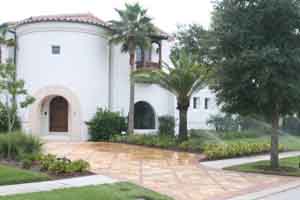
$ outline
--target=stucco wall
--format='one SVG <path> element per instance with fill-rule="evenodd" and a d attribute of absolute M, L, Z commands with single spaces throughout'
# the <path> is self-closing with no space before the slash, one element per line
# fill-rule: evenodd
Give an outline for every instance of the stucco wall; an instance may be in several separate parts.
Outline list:
<path fill-rule="evenodd" d="M 215 94 L 210 90 L 208 88 L 204 88 L 192 96 L 190 104 L 190 109 L 188 113 L 189 124 L 188 122 L 189 129 L 209 129 L 213 127 L 208 126 L 206 122 L 210 117 L 211 115 L 215 115 L 221 112 L 220 111 L 220 110 L 218 106 L 217 106 Z M 200 104 L 199 108 L 195 109 L 193 107 L 193 97 L 199 97 L 200 99 Z M 209 98 L 208 108 L 206 110 L 205 107 L 205 98 Z"/>
<path fill-rule="evenodd" d="M 113 82 L 112 89 L 112 109 L 120 112 L 126 115 L 128 114 L 129 102 L 129 75 L 130 71 L 129 62 L 129 58 L 128 54 L 121 53 L 120 46 L 113 46 L 112 63 L 112 78 Z M 150 84 L 141 84 L 137 83 L 135 89 L 135 102 L 141 101 L 145 101 L 152 105 L 154 109 L 157 116 L 164 115 L 174 115 L 174 96 L 170 93 L 164 89 L 156 85 Z M 169 50 L 166 46 L 163 50 L 168 51 Z M 167 56 L 167 52 L 163 53 Z"/>
<path fill-rule="evenodd" d="M 129 74 L 130 70 L 128 54 L 122 53 L 120 49 L 120 45 L 114 45 L 110 48 L 107 36 L 105 30 L 98 26 L 76 23 L 53 22 L 26 24 L 17 28 L 18 43 L 17 54 L 17 70 L 18 78 L 24 79 L 29 93 L 34 94 L 47 88 L 66 88 L 66 90 L 78 99 L 78 109 L 81 113 L 79 127 L 75 127 L 83 133 L 75 133 L 82 138 L 87 138 L 87 128 L 84 122 L 90 120 L 93 115 L 96 111 L 97 107 L 110 108 L 114 111 L 120 111 L 125 117 L 128 113 L 129 103 Z M 136 84 L 136 88 L 135 101 L 146 101 L 154 108 L 156 117 L 163 115 L 171 115 L 175 116 L 178 123 L 178 112 L 176 109 L 176 99 L 172 94 L 156 85 L 150 84 Z M 206 121 L 210 115 L 219 112 L 218 108 L 215 103 L 215 97 L 213 93 L 206 88 L 193 96 L 200 96 L 201 106 L 196 110 L 192 108 L 192 101 L 188 116 L 189 117 L 188 124 L 188 128 L 207 128 Z M 170 64 L 169 56 L 172 43 L 168 41 L 162 41 L 163 61 Z M 22 121 L 26 124 L 30 119 L 30 108 L 20 111 Z M 58 45 L 61 49 L 60 55 L 52 55 L 52 45 Z M 205 111 L 203 102 L 205 97 L 211 98 L 209 109 Z M 44 98 L 39 96 L 40 99 Z"/>
<path fill-rule="evenodd" d="M 103 29 L 99 27 L 90 25 L 75 23 L 58 23 L 51 22 L 47 23 L 40 23 L 24 25 L 20 26 L 17 30 L 18 41 L 17 64 L 17 71 L 18 77 L 25 80 L 27 88 L 30 94 L 34 94 L 39 90 L 45 87 L 56 85 L 67 87 L 79 98 L 82 111 L 82 117 L 83 121 L 89 120 L 95 112 L 97 107 L 108 107 L 108 101 L 108 43 Z M 61 55 L 52 55 L 51 49 L 52 45 L 59 45 L 61 48 Z M 26 116 L 26 111 L 23 111 L 22 118 L 26 121 Z"/>

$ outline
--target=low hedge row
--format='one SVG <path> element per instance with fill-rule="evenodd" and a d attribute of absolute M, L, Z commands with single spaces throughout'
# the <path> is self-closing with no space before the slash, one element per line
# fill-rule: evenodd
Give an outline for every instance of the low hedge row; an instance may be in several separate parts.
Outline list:
<path fill-rule="evenodd" d="M 270 152 L 271 146 L 270 144 L 266 143 L 237 143 L 235 144 L 210 144 L 205 146 L 204 149 L 204 153 L 207 157 L 208 160 L 213 160 L 238 157 L 253 155 Z M 280 145 L 279 149 L 281 152 L 285 150 L 284 146 Z"/>
<path fill-rule="evenodd" d="M 177 141 L 175 137 L 166 136 L 152 135 L 130 135 L 128 136 L 116 136 L 111 139 L 111 142 L 125 143 L 128 144 L 142 145 L 151 147 L 168 148 L 175 148 L 178 146 Z"/>

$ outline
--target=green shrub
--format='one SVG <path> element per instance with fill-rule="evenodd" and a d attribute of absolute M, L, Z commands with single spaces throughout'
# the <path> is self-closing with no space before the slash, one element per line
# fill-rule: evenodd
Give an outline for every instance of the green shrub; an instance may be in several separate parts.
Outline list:
<path fill-rule="evenodd" d="M 204 149 L 204 153 L 207 157 L 208 160 L 212 160 L 228 158 L 232 158 L 237 157 L 246 156 L 264 153 L 270 152 L 271 147 L 269 143 L 259 143 L 255 144 L 251 143 L 236 143 L 234 144 L 214 144 L 206 145 Z M 281 144 L 279 148 L 280 151 L 284 151 L 284 148 Z"/>
<path fill-rule="evenodd" d="M 22 167 L 22 168 L 29 169 L 34 165 L 40 160 L 41 154 L 26 154 L 22 155 L 21 163 Z"/>
<path fill-rule="evenodd" d="M 166 116 L 160 116 L 158 120 L 159 120 L 159 135 L 161 135 L 174 136 L 175 134 L 175 118 L 172 116 L 164 115 Z"/>
<path fill-rule="evenodd" d="M 51 163 L 55 162 L 56 158 L 56 156 L 51 154 L 49 154 L 41 156 L 40 161 L 41 169 L 47 171 L 49 168 L 51 164 Z"/>
<path fill-rule="evenodd" d="M 261 136 L 260 132 L 250 131 L 242 131 L 240 132 L 236 131 L 232 131 L 230 132 L 223 132 L 218 134 L 219 137 L 224 140 L 232 140 L 236 139 L 251 138 L 256 138 Z"/>
<path fill-rule="evenodd" d="M 122 131 L 125 131 L 127 127 L 125 118 L 120 115 L 121 114 L 117 112 L 113 112 L 99 108 L 93 118 L 88 122 L 87 123 L 87 124 L 89 128 L 89 132 L 92 141 L 106 141 L 110 140 L 113 136 L 118 135 L 120 135 Z"/>
<path fill-rule="evenodd" d="M 68 173 L 72 173 L 77 172 L 82 173 L 88 170 L 90 167 L 89 163 L 83 160 L 78 160 L 71 162 L 67 168 L 66 171 Z"/>
<path fill-rule="evenodd" d="M 23 155 L 38 154 L 41 152 L 42 145 L 42 142 L 37 138 L 31 135 L 26 134 L 19 132 L 14 132 L 16 133 L 12 133 L 2 134 L 0 136 L 0 157 L 4 159 L 21 160 Z"/>
<path fill-rule="evenodd" d="M 23 158 L 21 162 L 22 168 L 26 169 L 30 169 L 33 165 L 33 161 L 29 159 L 25 158 L 24 160 Z"/>
<path fill-rule="evenodd" d="M 41 169 L 45 171 L 47 171 L 54 174 L 66 174 L 81 173 L 86 172 L 89 168 L 90 167 L 89 163 L 83 160 L 78 160 L 72 161 L 64 157 L 65 158 L 59 158 L 54 155 L 50 154 L 49 154 L 41 157 L 40 160 Z"/>
<path fill-rule="evenodd" d="M 69 159 L 65 158 L 57 158 L 51 163 L 50 164 L 48 170 L 50 173 L 57 174 L 63 174 L 67 172 L 71 173 L 71 171 L 69 170 L 71 163 L 71 161 Z"/>
<path fill-rule="evenodd" d="M 206 143 L 206 142 L 197 138 L 193 138 L 195 139 L 190 139 L 186 141 L 181 143 L 179 146 L 180 149 L 186 151 L 202 152 Z"/>
<path fill-rule="evenodd" d="M 137 134 L 135 135 L 117 136 L 111 139 L 113 140 L 110 141 L 115 142 L 125 143 L 129 144 L 142 145 L 153 147 L 168 148 L 173 148 L 177 147 L 177 142 L 175 137 L 168 136 L 164 135 L 163 136 L 157 135 L 142 135 L 144 134 L 138 135 Z"/>
<path fill-rule="evenodd" d="M 4 133 L 8 131 L 8 120 L 6 112 L 2 103 L 0 101 L 0 133 Z M 15 131 L 20 129 L 21 127 L 21 125 L 20 120 L 18 116 L 14 116 L 16 117 L 16 120 L 14 124 L 13 130 Z"/>

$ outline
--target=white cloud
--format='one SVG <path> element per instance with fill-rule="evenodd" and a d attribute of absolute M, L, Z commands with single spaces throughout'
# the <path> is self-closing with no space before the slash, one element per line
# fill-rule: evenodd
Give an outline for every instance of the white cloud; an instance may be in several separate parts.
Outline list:
<path fill-rule="evenodd" d="M 176 24 L 199 23 L 206 27 L 210 24 L 210 13 L 212 10 L 212 6 L 209 0 L 130 0 L 124 1 L 126 0 L 25 0 L 2 0 L 0 11 L 0 22 L 20 20 L 31 16 L 52 14 L 73 13 L 79 13 L 90 12 L 102 19 L 109 20 L 117 17 L 113 9 L 116 8 L 122 8 L 125 2 L 140 2 L 143 6 L 149 10 L 149 15 L 153 17 L 156 25 L 169 32 L 176 31 Z"/>

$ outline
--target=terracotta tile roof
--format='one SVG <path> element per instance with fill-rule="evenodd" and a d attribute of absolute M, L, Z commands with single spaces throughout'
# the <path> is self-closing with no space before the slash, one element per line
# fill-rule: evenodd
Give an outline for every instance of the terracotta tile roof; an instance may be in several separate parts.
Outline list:
<path fill-rule="evenodd" d="M 67 14 L 53 15 L 33 16 L 25 19 L 18 22 L 16 22 L 16 26 L 33 23 L 44 22 L 73 22 L 84 23 L 101 26 L 104 27 L 109 28 L 109 24 L 90 13 L 83 13 L 81 14 Z M 156 27 L 160 37 L 166 38 L 170 39 L 171 37 L 169 34 Z"/>
<path fill-rule="evenodd" d="M 53 15 L 49 15 L 30 17 L 28 18 L 19 22 L 18 21 L 18 25 L 40 22 L 75 22 L 84 23 L 101 26 L 108 27 L 106 23 L 102 20 L 90 13 L 85 13 L 83 14 L 71 14 Z"/>

